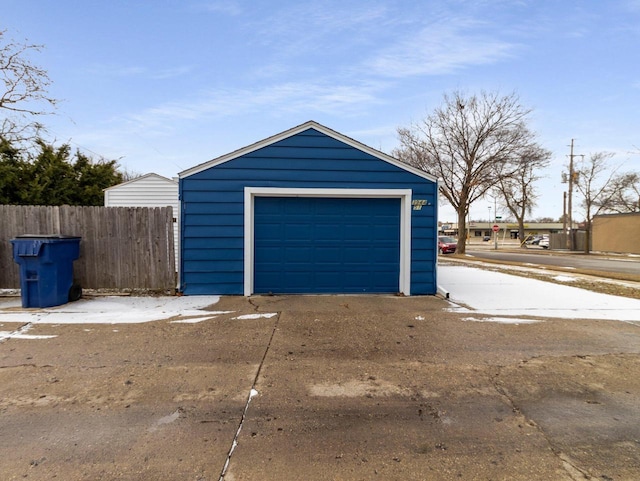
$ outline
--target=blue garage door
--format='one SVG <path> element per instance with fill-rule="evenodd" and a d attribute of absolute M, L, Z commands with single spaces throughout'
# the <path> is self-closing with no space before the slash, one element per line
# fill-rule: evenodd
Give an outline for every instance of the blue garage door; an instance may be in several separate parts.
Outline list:
<path fill-rule="evenodd" d="M 400 237 L 400 199 L 322 198 L 287 197 L 283 198 L 267 197 L 256 197 L 254 211 L 254 293 L 395 293 L 399 291 Z"/>

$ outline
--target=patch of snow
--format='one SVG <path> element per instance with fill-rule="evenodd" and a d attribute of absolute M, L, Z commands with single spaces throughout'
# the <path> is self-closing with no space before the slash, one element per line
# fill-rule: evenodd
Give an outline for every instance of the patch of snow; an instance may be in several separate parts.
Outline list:
<path fill-rule="evenodd" d="M 499 316 L 528 316 L 578 319 L 598 319 L 628 321 L 640 321 L 640 300 L 598 293 L 578 288 L 462 265 L 443 265 L 438 267 L 438 283 L 450 292 L 450 300 L 459 306 L 452 305 L 451 311 L 462 313 L 474 313 Z"/>
<path fill-rule="evenodd" d="M 20 290 L 18 289 L 0 289 L 0 296 L 20 296 Z"/>
<path fill-rule="evenodd" d="M 153 432 L 157 430 L 160 426 L 167 424 L 169 424 L 175 421 L 180 418 L 181 412 L 179 408 L 178 410 L 177 410 L 171 414 L 163 417 L 158 420 L 149 430 L 149 431 Z"/>
<path fill-rule="evenodd" d="M 506 324 L 530 324 L 534 323 L 545 322 L 541 320 L 516 318 L 498 317 L 480 318 L 469 317 L 461 319 L 465 321 L 482 322 L 492 322 Z"/>
<path fill-rule="evenodd" d="M 193 324 L 202 322 L 206 320 L 215 318 L 218 316 L 206 316 L 202 317 L 192 318 L 182 320 L 178 320 L 170 321 L 170 323 L 185 324 Z"/>
<path fill-rule="evenodd" d="M 568 276 L 557 275 L 559 276 L 554 276 L 553 279 L 560 282 L 575 282 L 576 280 L 576 278 Z"/>
<path fill-rule="evenodd" d="M 18 298 L 12 297 L 8 297 L 6 298 L 0 298 L 0 308 L 21 308 L 22 304 L 21 298 L 19 296 Z"/>
<path fill-rule="evenodd" d="M 236 317 L 232 318 L 234 319 L 241 320 L 254 319 L 265 318 L 269 318 L 273 317 L 277 315 L 277 313 L 260 313 L 258 314 L 251 314 L 243 315 Z"/>
<path fill-rule="evenodd" d="M 204 311 L 205 308 L 220 301 L 218 296 L 183 296 L 137 297 L 107 296 L 99 299 L 84 299 L 60 306 L 48 308 L 15 310 L 15 301 L 20 306 L 20 300 L 0 300 L 0 321 L 40 324 L 113 324 L 141 323 L 169 319 L 177 317 L 211 317 L 223 311 Z"/>
<path fill-rule="evenodd" d="M 419 315 L 420 316 L 417 316 L 413 319 L 421 321 L 425 319 L 424 317 Z"/>
<path fill-rule="evenodd" d="M 252 388 L 250 392 L 250 394 L 249 398 L 251 399 L 259 394 L 259 392 L 255 389 Z"/>
<path fill-rule="evenodd" d="M 27 339 L 31 340 L 38 339 L 49 339 L 57 337 L 57 335 L 33 335 L 25 334 L 18 332 L 0 331 L 0 341 L 7 339 Z"/>

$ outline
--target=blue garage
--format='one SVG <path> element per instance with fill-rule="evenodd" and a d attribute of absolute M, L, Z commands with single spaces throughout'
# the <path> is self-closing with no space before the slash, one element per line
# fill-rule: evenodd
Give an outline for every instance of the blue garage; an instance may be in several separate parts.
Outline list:
<path fill-rule="evenodd" d="M 437 227 L 437 183 L 434 177 L 317 123 L 311 121 L 180 173 L 180 199 L 182 211 L 180 284 L 183 294 L 229 294 L 233 295 L 327 293 L 399 293 L 409 295 L 436 294 Z"/>

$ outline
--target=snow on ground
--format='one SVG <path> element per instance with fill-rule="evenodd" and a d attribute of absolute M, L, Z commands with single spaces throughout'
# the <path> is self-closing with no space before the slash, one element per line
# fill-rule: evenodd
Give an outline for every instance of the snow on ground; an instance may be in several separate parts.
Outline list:
<path fill-rule="evenodd" d="M 556 276 L 554 276 L 553 279 L 559 282 L 575 282 L 576 280 L 576 278 L 568 276 L 558 275 Z"/>
<path fill-rule="evenodd" d="M 234 319 L 241 320 L 251 319 L 268 318 L 266 319 L 273 317 L 277 315 L 277 313 L 258 313 L 256 314 L 247 314 L 232 318 Z"/>
<path fill-rule="evenodd" d="M 108 296 L 99 298 L 84 298 L 78 301 L 55 307 L 38 309 L 26 309 L 20 310 L 21 302 L 19 298 L 0 299 L 0 322 L 10 322 L 40 324 L 83 324 L 100 323 L 105 324 L 138 323 L 169 319 L 176 317 L 193 322 L 198 319 L 204 320 L 229 311 L 206 311 L 202 309 L 215 304 L 219 301 L 219 296 L 174 296 L 154 297 Z"/>
<path fill-rule="evenodd" d="M 453 304 L 451 310 L 457 312 L 502 316 L 527 316 L 565 318 L 598 319 L 628 321 L 640 321 L 640 300 L 598 293 L 574 287 L 562 285 L 461 265 L 439 265 L 438 270 L 438 285 L 449 292 L 449 298 Z"/>
<path fill-rule="evenodd" d="M 597 293 L 566 285 L 562 285 L 456 264 L 438 266 L 439 286 L 449 292 L 452 311 L 470 314 L 466 321 L 498 322 L 520 324 L 533 321 L 531 317 L 554 318 L 606 319 L 625 321 L 640 321 L 640 300 Z M 213 318 L 230 311 L 204 311 L 206 307 L 216 304 L 220 298 L 216 296 L 174 296 L 155 297 L 109 296 L 83 299 L 76 302 L 50 308 L 38 309 L 21 309 L 20 298 L 0 298 L 0 329 L 4 321 L 27 324 L 84 324 L 101 323 L 105 324 L 138 323 L 170 319 L 174 322 L 193 323 Z M 238 316 L 238 320 L 274 317 L 277 313 L 258 313 Z M 26 332 L 8 333 L 0 330 L 0 339 L 10 336 L 25 336 Z"/>
<path fill-rule="evenodd" d="M 462 319 L 463 321 L 484 322 L 490 322 L 508 324 L 529 324 L 533 323 L 544 322 L 544 321 L 536 319 L 524 319 L 520 318 L 500 317 L 478 318 L 471 317 L 467 317 Z"/>

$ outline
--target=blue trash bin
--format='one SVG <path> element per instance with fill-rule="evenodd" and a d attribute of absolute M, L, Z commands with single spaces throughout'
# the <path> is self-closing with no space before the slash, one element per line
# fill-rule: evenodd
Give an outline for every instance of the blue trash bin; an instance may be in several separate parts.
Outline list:
<path fill-rule="evenodd" d="M 11 240 L 14 260 L 20 267 L 20 281 L 22 304 L 22 308 L 37 307 L 49 307 L 61 305 L 80 298 L 81 294 L 81 286 L 74 284 L 73 269 L 73 263 L 79 256 L 80 237 L 57 235 L 21 235 Z"/>

